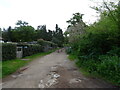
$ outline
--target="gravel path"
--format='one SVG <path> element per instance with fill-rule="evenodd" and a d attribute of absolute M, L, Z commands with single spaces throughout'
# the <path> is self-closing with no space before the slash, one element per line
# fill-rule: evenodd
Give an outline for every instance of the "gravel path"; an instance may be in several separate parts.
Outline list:
<path fill-rule="evenodd" d="M 109 84 L 102 81 L 98 79 L 87 77 L 83 76 L 81 73 L 72 61 L 68 60 L 67 56 L 64 51 L 62 52 L 54 52 L 41 58 L 39 58 L 33 61 L 28 65 L 22 68 L 20 72 L 19 73 L 17 72 L 13 74 L 8 77 L 3 79 L 3 88 L 109 88 L 113 86 Z"/>

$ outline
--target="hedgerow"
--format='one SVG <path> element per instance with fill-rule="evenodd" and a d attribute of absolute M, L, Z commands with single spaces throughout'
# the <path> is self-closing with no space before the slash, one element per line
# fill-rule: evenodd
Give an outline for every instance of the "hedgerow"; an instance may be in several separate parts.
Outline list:
<path fill-rule="evenodd" d="M 14 59 L 16 58 L 16 46 L 17 48 L 16 44 L 4 43 L 2 43 L 2 61 Z"/>
<path fill-rule="evenodd" d="M 21 46 L 23 50 L 23 57 L 29 56 L 35 54 L 42 52 L 43 52 L 43 49 L 41 45 L 37 44 L 32 44 L 34 45 L 30 44 L 19 44 L 16 46 Z"/>
<path fill-rule="evenodd" d="M 58 45 L 52 42 L 43 40 L 44 39 L 40 39 L 36 42 L 42 46 L 47 46 L 47 45 L 54 48 L 54 47 L 58 47 L 56 46 Z"/>

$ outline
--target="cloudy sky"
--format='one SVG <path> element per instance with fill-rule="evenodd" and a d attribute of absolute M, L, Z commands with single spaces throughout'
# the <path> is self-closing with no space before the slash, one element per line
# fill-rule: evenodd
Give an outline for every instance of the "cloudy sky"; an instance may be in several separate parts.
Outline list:
<path fill-rule="evenodd" d="M 55 24 L 57 24 L 65 31 L 66 28 L 68 24 L 65 22 L 71 18 L 73 13 L 79 12 L 83 14 L 85 14 L 83 18 L 84 22 L 88 23 L 92 23 L 97 19 L 96 15 L 97 15 L 95 10 L 91 9 L 90 6 L 94 6 L 96 4 L 89 0 L 0 0 L 0 13 L 1 11 L 0 20 L 0 27 L 3 28 L 3 27 L 7 28 L 8 26 L 12 26 L 14 29 L 16 21 L 18 20 L 22 20 L 27 22 L 35 28 L 39 25 L 43 25 L 46 24 L 48 29 L 54 30 L 55 26 Z"/>

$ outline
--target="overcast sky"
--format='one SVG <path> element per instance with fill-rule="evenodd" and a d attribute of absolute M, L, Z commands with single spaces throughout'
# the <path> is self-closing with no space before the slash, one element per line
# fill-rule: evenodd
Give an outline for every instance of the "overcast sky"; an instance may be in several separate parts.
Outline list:
<path fill-rule="evenodd" d="M 17 20 L 22 20 L 27 22 L 35 28 L 37 28 L 38 25 L 42 25 L 46 24 L 47 25 L 47 29 L 54 30 L 55 26 L 55 24 L 58 24 L 60 28 L 62 28 L 65 32 L 65 28 L 66 28 L 68 24 L 65 22 L 71 18 L 73 13 L 79 12 L 83 14 L 85 14 L 83 18 L 84 22 L 91 23 L 92 23 L 97 19 L 96 15 L 97 15 L 95 10 L 91 9 L 90 6 L 94 6 L 96 4 L 88 0 L 0 0 L 0 26 L 1 28 L 5 27 L 6 28 L 9 26 L 15 27 L 15 22 L 16 24 Z"/>

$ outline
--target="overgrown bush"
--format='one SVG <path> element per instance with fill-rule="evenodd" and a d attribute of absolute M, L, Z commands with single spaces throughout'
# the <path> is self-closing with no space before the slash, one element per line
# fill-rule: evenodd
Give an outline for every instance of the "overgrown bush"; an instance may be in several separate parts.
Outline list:
<path fill-rule="evenodd" d="M 98 57 L 99 61 L 91 59 L 87 60 L 79 60 L 81 59 L 77 60 L 76 64 L 80 67 L 81 67 L 87 71 L 88 72 L 92 74 L 98 75 L 99 76 L 110 81 L 111 82 L 117 85 L 120 85 L 120 76 L 119 78 L 120 74 L 120 69 L 119 71 L 120 67 L 120 57 L 116 56 L 101 55 Z"/>
<path fill-rule="evenodd" d="M 65 47 L 65 50 L 67 54 L 73 53 L 72 52 L 72 51 L 71 47 Z"/>
<path fill-rule="evenodd" d="M 8 43 L 10 44 L 6 43 L 2 43 L 2 59 L 3 61 L 8 60 L 15 59 L 16 57 L 16 44 L 12 44 Z"/>
<path fill-rule="evenodd" d="M 119 56 L 120 58 L 120 48 L 119 47 L 115 47 L 115 46 L 108 52 L 107 53 L 108 55 L 117 56 Z"/>
<path fill-rule="evenodd" d="M 40 45 L 43 46 L 45 41 L 42 39 L 40 39 L 36 42 Z"/>
<path fill-rule="evenodd" d="M 118 28 L 119 24 L 114 21 L 109 15 L 104 16 L 102 13 L 101 16 L 100 20 L 92 25 L 88 26 L 86 29 L 86 33 L 79 37 L 79 38 L 75 43 L 71 43 L 71 47 L 72 49 L 71 53 L 77 56 L 77 62 L 76 62 L 78 66 L 83 68 L 89 72 L 97 75 L 107 80 L 108 80 L 113 83 L 120 86 L 120 51 L 120 28 Z M 119 19 L 118 17 L 114 16 L 115 17 L 113 18 Z M 107 12 L 108 14 L 111 12 Z M 112 12 L 113 14 L 114 15 L 114 12 Z"/>
<path fill-rule="evenodd" d="M 106 78 L 114 83 L 117 83 L 115 84 L 120 85 L 120 58 L 117 56 L 110 56 L 104 55 L 106 56 L 100 56 L 99 59 L 101 59 L 101 63 L 99 65 L 98 63 L 97 71 L 99 75 Z"/>
<path fill-rule="evenodd" d="M 77 49 L 78 53 L 78 57 L 82 56 L 83 57 L 84 56 L 85 58 L 85 56 L 89 58 L 94 58 L 99 55 L 105 54 L 112 49 L 112 47 L 114 43 L 113 44 L 112 40 L 109 40 L 109 33 L 106 33 L 102 32 L 97 34 L 92 33 L 88 33 L 88 35 L 84 37 L 79 41 L 78 50 Z"/>

